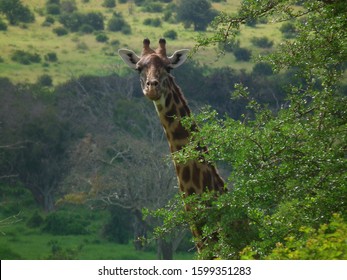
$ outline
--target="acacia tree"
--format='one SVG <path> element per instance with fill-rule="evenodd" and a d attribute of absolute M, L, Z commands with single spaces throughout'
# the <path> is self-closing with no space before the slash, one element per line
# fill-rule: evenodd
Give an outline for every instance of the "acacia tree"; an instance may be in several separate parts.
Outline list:
<path fill-rule="evenodd" d="M 222 160 L 231 166 L 232 170 L 229 180 L 232 190 L 203 211 L 199 208 L 187 214 L 181 214 L 180 219 L 174 214 L 165 212 L 167 222 L 166 230 L 180 222 L 202 216 L 211 222 L 204 229 L 205 238 L 216 232 L 220 235 L 219 244 L 212 248 L 206 248 L 206 252 L 225 259 L 250 258 L 332 258 L 343 259 L 347 256 L 346 234 L 343 230 L 346 226 L 347 213 L 346 209 L 347 193 L 346 131 L 347 109 L 346 97 L 343 93 L 343 77 L 347 55 L 346 39 L 347 15 L 347 6 L 344 0 L 328 1 L 311 0 L 302 2 L 301 7 L 295 7 L 296 1 L 289 0 L 243 1 L 237 16 L 221 15 L 214 20 L 216 32 L 212 37 L 199 38 L 198 46 L 215 44 L 221 41 L 233 40 L 240 26 L 250 19 L 269 17 L 278 21 L 290 20 L 295 22 L 297 33 L 295 39 L 284 41 L 275 52 L 262 58 L 262 61 L 270 63 L 275 71 L 292 71 L 292 85 L 282 85 L 287 92 L 287 102 L 276 112 L 272 112 L 248 96 L 247 88 L 237 84 L 234 97 L 241 96 L 249 99 L 248 107 L 255 111 L 254 118 L 237 121 L 230 118 L 220 119 L 215 111 L 208 109 L 193 119 L 201 126 L 200 132 L 193 133 L 192 143 L 177 158 L 183 160 L 193 157 L 201 157 L 195 149 L 197 142 L 209 146 L 209 154 L 205 156 L 206 160 Z M 194 198 L 198 201 L 212 200 L 210 195 Z M 323 247 L 321 241 L 312 244 L 312 240 L 327 240 Z M 330 238 L 328 234 L 333 234 L 336 238 Z M 325 222 L 330 226 L 322 226 Z M 206 255 L 202 252 L 201 259 Z M 295 250 L 296 254 L 290 254 Z"/>
<path fill-rule="evenodd" d="M 10 24 L 14 25 L 18 23 L 19 22 L 23 22 L 27 23 L 32 22 L 35 20 L 34 14 L 32 13 L 28 7 L 23 5 L 20 0 L 1 0 L 0 3 L 0 12 L 4 14 L 8 20 Z"/>
<path fill-rule="evenodd" d="M 194 31 L 205 31 L 208 25 L 213 19 L 217 14 L 215 10 L 212 7 L 210 2 L 206 0 L 193 0 L 187 1 L 181 0 L 177 8 L 177 18 L 184 23 L 186 27 L 190 27 L 192 23 L 194 26 Z"/>

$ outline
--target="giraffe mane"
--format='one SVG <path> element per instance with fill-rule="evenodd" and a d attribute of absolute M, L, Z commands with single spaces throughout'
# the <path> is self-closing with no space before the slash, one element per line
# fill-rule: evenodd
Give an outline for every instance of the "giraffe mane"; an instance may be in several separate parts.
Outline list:
<path fill-rule="evenodd" d="M 181 89 L 176 83 L 174 77 L 171 75 L 169 75 L 169 78 L 170 82 L 173 86 L 174 91 L 181 102 L 183 106 L 186 110 L 189 116 L 191 112 L 185 97 L 184 97 L 183 93 Z"/>

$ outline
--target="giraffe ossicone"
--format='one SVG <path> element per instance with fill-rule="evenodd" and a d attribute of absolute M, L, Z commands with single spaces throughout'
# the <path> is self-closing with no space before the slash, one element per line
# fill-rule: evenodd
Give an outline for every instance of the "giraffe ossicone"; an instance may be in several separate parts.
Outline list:
<path fill-rule="evenodd" d="M 142 91 L 147 98 L 153 101 L 161 123 L 163 127 L 172 153 L 180 150 L 190 142 L 191 131 L 181 125 L 181 119 L 190 115 L 190 110 L 181 90 L 170 73 L 170 70 L 177 68 L 186 61 L 189 50 L 185 49 L 175 51 L 171 56 L 167 56 L 166 45 L 165 39 L 160 39 L 158 48 L 154 50 L 150 47 L 150 43 L 149 39 L 143 39 L 143 48 L 140 56 L 136 55 L 134 51 L 125 49 L 119 49 L 119 54 L 126 64 L 139 72 Z M 190 160 L 185 163 L 174 161 L 177 176 L 180 190 L 186 196 L 194 194 L 200 194 L 206 191 L 214 191 L 220 194 L 226 191 L 224 182 L 214 165 L 204 160 Z M 207 147 L 196 147 L 203 153 L 207 153 Z M 193 233 L 197 238 L 200 226 Z M 193 125 L 191 129 L 196 131 L 197 127 Z M 198 249 L 201 249 L 202 244 L 197 244 Z"/>

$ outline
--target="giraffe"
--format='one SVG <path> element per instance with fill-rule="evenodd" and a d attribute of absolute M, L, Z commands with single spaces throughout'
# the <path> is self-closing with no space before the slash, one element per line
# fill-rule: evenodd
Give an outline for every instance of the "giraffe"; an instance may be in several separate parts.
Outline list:
<path fill-rule="evenodd" d="M 143 49 L 140 57 L 136 55 L 134 51 L 121 48 L 118 52 L 122 59 L 129 67 L 138 71 L 140 75 L 140 81 L 143 93 L 147 98 L 153 102 L 167 138 L 171 153 L 174 153 L 182 149 L 189 141 L 191 132 L 182 126 L 181 119 L 191 114 L 185 98 L 181 90 L 170 73 L 170 70 L 178 67 L 186 61 L 189 50 L 185 49 L 176 51 L 172 56 L 167 56 L 166 51 L 166 39 L 160 39 L 158 48 L 154 50 L 150 47 L 150 43 L 149 39 L 144 39 L 143 44 Z M 220 194 L 225 192 L 224 182 L 214 165 L 202 160 L 190 160 L 186 163 L 182 163 L 174 160 L 174 164 L 178 181 L 179 188 L 185 197 L 195 194 L 200 194 L 208 190 Z M 191 225 L 193 235 L 198 238 L 201 233 L 201 225 Z M 197 242 L 196 246 L 199 253 L 204 246 L 203 242 Z M 206 147 L 197 147 L 203 152 L 207 152 Z M 186 210 L 189 211 L 189 205 L 185 205 Z M 198 129 L 194 124 L 192 130 Z"/>

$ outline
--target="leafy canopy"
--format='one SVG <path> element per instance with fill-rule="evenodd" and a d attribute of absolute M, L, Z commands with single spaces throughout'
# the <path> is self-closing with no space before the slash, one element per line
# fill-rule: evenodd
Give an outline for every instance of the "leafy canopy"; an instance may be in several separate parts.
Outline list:
<path fill-rule="evenodd" d="M 296 5 L 297 1 L 287 0 L 272 0 L 266 1 L 244 0 L 237 15 L 220 14 L 214 21 L 215 32 L 212 37 L 199 37 L 197 48 L 234 40 L 241 25 L 250 20 L 267 18 L 271 21 L 290 21 L 295 25 L 296 37 L 285 41 L 271 54 L 259 59 L 270 64 L 275 72 L 292 71 L 292 84 L 282 85 L 287 94 L 287 100 L 276 113 L 249 97 L 248 90 L 241 85 L 236 85 L 233 97 L 236 101 L 238 97 L 249 98 L 248 108 L 254 112 L 254 117 L 235 120 L 228 117 L 220 118 L 216 112 L 209 108 L 193 118 L 201 130 L 193 133 L 191 144 L 176 155 L 177 160 L 201 159 L 201 154 L 195 150 L 197 145 L 209 146 L 209 154 L 203 155 L 205 160 L 213 162 L 224 161 L 232 170 L 229 178 L 230 192 L 216 199 L 210 194 L 195 198 L 197 205 L 188 215 L 178 211 L 164 211 L 167 218 L 162 230 L 169 230 L 171 225 L 177 226 L 177 222 L 189 223 L 190 219 L 203 219 L 206 223 L 204 230 L 204 241 L 207 246 L 198 258 L 204 258 L 213 255 L 224 259 L 257 258 L 337 259 L 346 257 L 347 245 L 346 221 L 347 181 L 346 162 L 347 124 L 347 100 L 343 91 L 346 87 L 343 83 L 347 57 L 346 32 L 347 28 L 347 5 L 344 0 L 328 1 L 309 0 L 300 2 L 300 6 Z M 217 233 L 219 237 L 218 244 L 209 244 L 208 239 Z M 338 248 L 341 253 L 332 254 L 332 248 Z M 186 126 L 191 126 L 192 119 L 186 119 Z"/>

